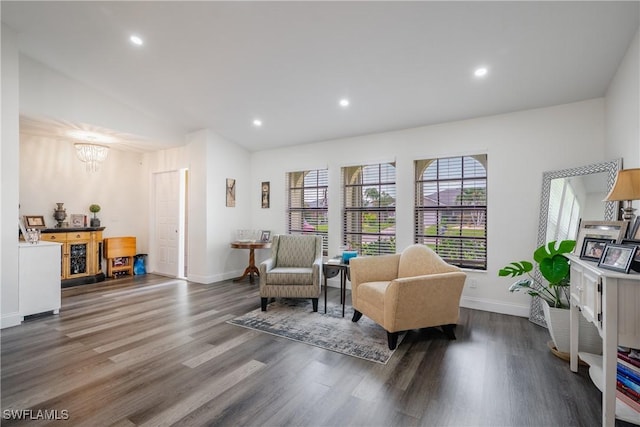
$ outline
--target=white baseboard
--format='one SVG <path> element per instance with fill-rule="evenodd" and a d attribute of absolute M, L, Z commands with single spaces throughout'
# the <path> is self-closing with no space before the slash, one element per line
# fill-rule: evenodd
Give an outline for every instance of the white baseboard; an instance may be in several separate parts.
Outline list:
<path fill-rule="evenodd" d="M 2 329 L 10 327 L 17 326 L 21 324 L 23 320 L 23 318 L 18 312 L 14 312 L 16 313 L 4 314 L 0 317 L 0 329 Z"/>
<path fill-rule="evenodd" d="M 530 305 L 512 304 L 506 304 L 506 303 L 493 300 L 463 296 L 461 299 L 460 306 L 463 307 L 473 309 L 523 317 L 529 317 L 530 313 Z"/>
<path fill-rule="evenodd" d="M 209 275 L 205 275 L 189 274 L 186 280 L 193 282 L 203 284 L 210 284 L 227 280 L 235 279 L 243 274 L 243 271 L 239 271 L 235 272 L 228 272 L 217 274 Z M 255 278 L 253 283 L 259 283 L 259 278 Z"/>

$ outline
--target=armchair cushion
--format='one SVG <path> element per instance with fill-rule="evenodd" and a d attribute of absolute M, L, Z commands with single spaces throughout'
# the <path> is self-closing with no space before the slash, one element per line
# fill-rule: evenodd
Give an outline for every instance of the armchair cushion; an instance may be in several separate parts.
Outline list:
<path fill-rule="evenodd" d="M 309 244 L 309 236 L 305 235 L 280 235 L 277 247 L 277 252 L 275 256 L 277 267 L 308 267 L 312 265 L 317 257 L 315 244 Z"/>

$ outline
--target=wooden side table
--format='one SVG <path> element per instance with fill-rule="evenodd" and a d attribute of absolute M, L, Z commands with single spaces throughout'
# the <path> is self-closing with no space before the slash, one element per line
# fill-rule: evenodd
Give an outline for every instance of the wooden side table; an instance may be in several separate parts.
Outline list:
<path fill-rule="evenodd" d="M 254 283 L 254 274 L 259 277 L 259 270 L 255 263 L 255 249 L 267 249 L 271 247 L 271 242 L 243 242 L 237 241 L 230 244 L 231 248 L 238 249 L 249 249 L 249 264 L 241 276 L 233 280 L 234 282 L 238 282 L 249 276 L 250 283 Z"/>

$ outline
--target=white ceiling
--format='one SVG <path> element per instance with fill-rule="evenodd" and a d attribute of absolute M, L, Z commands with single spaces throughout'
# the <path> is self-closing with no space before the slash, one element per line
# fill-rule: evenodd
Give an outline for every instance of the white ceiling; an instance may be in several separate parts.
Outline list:
<path fill-rule="evenodd" d="M 206 128 L 252 151 L 276 147 L 393 130 L 565 103 L 603 96 L 639 25 L 639 1 L 567 2 L 217 2 L 209 1 L 187 2 L 148 1 L 110 2 L 1 2 L 2 21 L 16 31 L 21 52 L 156 118 L 188 132 Z M 490 68 L 485 79 L 473 78 L 473 69 L 481 64 Z M 131 33 L 139 34 L 146 44 L 136 49 L 127 40 Z M 338 99 L 347 96 L 352 102 L 348 109 L 339 108 Z M 257 116 L 265 122 L 258 130 L 250 124 Z M 65 123 L 63 117 L 54 122 L 56 126 L 79 126 Z"/>

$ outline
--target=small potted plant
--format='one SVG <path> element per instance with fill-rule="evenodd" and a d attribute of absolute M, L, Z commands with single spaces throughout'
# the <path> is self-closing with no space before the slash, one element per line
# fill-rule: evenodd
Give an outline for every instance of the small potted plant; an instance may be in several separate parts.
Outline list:
<path fill-rule="evenodd" d="M 524 291 L 535 297 L 540 297 L 543 301 L 543 310 L 546 323 L 554 345 L 554 353 L 564 358 L 569 351 L 569 303 L 570 269 L 569 259 L 563 255 L 573 252 L 576 244 L 576 240 L 564 240 L 558 243 L 554 241 L 541 246 L 534 251 L 533 258 L 544 281 L 540 280 L 531 273 L 535 267 L 528 261 L 513 262 L 500 270 L 497 275 L 515 277 L 522 276 L 526 274 L 527 278 L 520 279 L 509 287 L 510 292 Z M 602 352 L 602 344 L 596 327 L 591 323 L 581 321 L 579 349 L 597 354 Z"/>
<path fill-rule="evenodd" d="M 100 219 L 96 217 L 96 215 L 101 209 L 100 205 L 96 204 L 91 204 L 89 208 L 90 212 L 92 212 L 94 216 L 91 218 L 90 222 L 90 226 L 93 227 L 100 227 Z"/>

